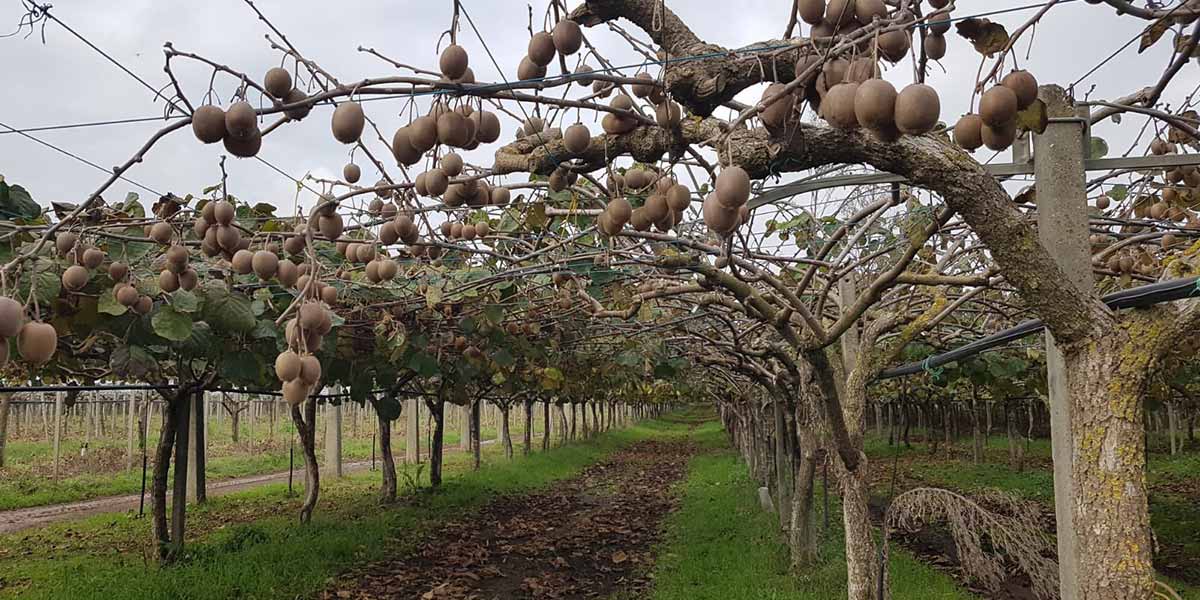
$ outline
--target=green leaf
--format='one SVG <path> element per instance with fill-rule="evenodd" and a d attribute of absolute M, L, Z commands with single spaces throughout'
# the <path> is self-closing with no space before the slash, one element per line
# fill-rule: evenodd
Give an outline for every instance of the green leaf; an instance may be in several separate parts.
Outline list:
<path fill-rule="evenodd" d="M 97 312 L 114 316 L 119 316 L 124 314 L 128 311 L 127 307 L 117 302 L 115 298 L 115 295 L 111 289 L 105 289 L 99 294 L 98 299 Z"/>
<path fill-rule="evenodd" d="M 152 371 L 157 363 L 154 357 L 145 349 L 139 346 L 131 345 L 121 345 L 114 350 L 110 356 L 110 369 L 117 375 L 134 379 L 142 379 Z"/>
<path fill-rule="evenodd" d="M 30 278 L 22 278 L 18 285 L 18 298 L 22 301 L 29 296 L 31 284 L 32 283 L 35 291 L 34 296 L 40 305 L 49 305 L 59 294 L 61 290 L 61 275 L 50 270 L 46 264 L 46 268 L 40 271 L 34 276 Z"/>
<path fill-rule="evenodd" d="M 0 176 L 0 218 L 11 219 L 22 219 L 27 220 L 36 219 L 41 213 L 41 208 L 32 198 L 28 191 L 20 185 L 7 185 Z"/>
<path fill-rule="evenodd" d="M 173 341 L 182 341 L 188 339 L 191 335 L 193 321 L 187 314 L 176 311 L 171 305 L 161 305 L 151 317 L 151 323 L 155 333 L 164 338 Z"/>
<path fill-rule="evenodd" d="M 240 383 L 254 383 L 260 381 L 263 365 L 258 354 L 251 352 L 225 353 L 218 366 L 218 374 L 223 380 Z"/>
<path fill-rule="evenodd" d="M 439 365 L 435 358 L 424 352 L 414 352 L 405 366 L 423 377 L 432 377 L 439 374 Z"/>
<path fill-rule="evenodd" d="M 199 311 L 200 307 L 200 302 L 198 296 L 190 291 L 181 289 L 174 292 L 171 296 L 171 306 L 177 311 L 187 313 L 194 313 Z"/>
<path fill-rule="evenodd" d="M 253 312 L 251 300 L 240 294 L 232 294 L 223 289 L 210 287 L 205 289 L 212 294 L 205 299 L 203 313 L 206 321 L 215 327 L 239 333 L 248 333 L 256 327 L 257 321 Z"/>
<path fill-rule="evenodd" d="M 128 192 L 125 201 L 118 209 L 133 218 L 144 218 L 146 215 L 145 209 L 139 201 L 139 195 L 135 192 Z"/>
<path fill-rule="evenodd" d="M 1102 138 L 1094 136 L 1090 136 L 1089 159 L 1098 159 L 1103 158 L 1109 153 L 1109 147 L 1106 141 Z"/>
<path fill-rule="evenodd" d="M 402 404 L 398 399 L 392 396 L 376 396 L 371 402 L 379 417 L 387 421 L 393 421 L 399 418 L 402 412 Z"/>

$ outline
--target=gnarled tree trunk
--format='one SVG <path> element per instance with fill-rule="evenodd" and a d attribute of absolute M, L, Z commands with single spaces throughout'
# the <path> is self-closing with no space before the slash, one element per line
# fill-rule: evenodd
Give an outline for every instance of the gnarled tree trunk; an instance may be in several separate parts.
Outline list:
<path fill-rule="evenodd" d="M 501 442 L 503 446 L 506 458 L 510 460 L 513 458 L 513 447 L 510 430 L 509 418 L 511 405 L 507 402 L 500 405 L 501 417 Z"/>
<path fill-rule="evenodd" d="M 523 455 L 528 456 L 531 452 L 533 429 L 533 415 L 532 413 L 534 404 L 532 400 L 526 399 L 524 402 L 524 421 L 523 444 Z"/>
<path fill-rule="evenodd" d="M 310 397 L 301 405 L 292 406 L 291 413 L 301 444 L 305 465 L 305 494 L 299 514 L 299 519 L 302 524 L 310 523 L 319 495 L 319 468 L 315 451 L 315 439 L 317 403 L 315 398 Z M 315 389 L 312 395 L 317 395 Z"/>
<path fill-rule="evenodd" d="M 434 423 L 434 429 L 430 438 L 431 446 L 429 461 L 431 487 L 435 488 L 439 487 L 442 481 L 444 422 L 444 414 L 445 400 L 439 395 L 434 401 L 427 400 L 427 405 Z"/>
<path fill-rule="evenodd" d="M 379 446 L 382 465 L 382 478 L 380 494 L 380 503 L 391 503 L 395 501 L 397 494 L 397 478 L 391 440 L 392 422 L 377 414 L 379 429 Z"/>
<path fill-rule="evenodd" d="M 159 560 L 165 562 L 171 560 L 174 555 L 170 531 L 168 524 L 166 498 L 171 457 L 175 442 L 177 426 L 177 412 L 169 398 L 164 397 L 168 402 L 162 412 L 162 422 L 159 439 L 155 452 L 151 489 L 151 510 L 152 532 L 156 542 Z"/>

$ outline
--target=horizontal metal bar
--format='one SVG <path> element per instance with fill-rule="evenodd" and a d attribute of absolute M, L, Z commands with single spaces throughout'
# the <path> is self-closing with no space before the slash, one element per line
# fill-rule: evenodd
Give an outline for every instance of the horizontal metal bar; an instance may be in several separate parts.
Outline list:
<path fill-rule="evenodd" d="M 749 204 L 752 209 L 797 195 L 809 192 L 838 187 L 847 187 L 896 183 L 903 183 L 908 180 L 902 176 L 889 173 L 880 172 L 867 174 L 843 175 L 779 185 L 769 191 L 750 200 Z M 1085 161 L 1085 171 L 1106 171 L 1122 169 L 1140 170 L 1172 168 L 1182 166 L 1200 165 L 1200 153 L 1189 153 L 1154 156 L 1091 159 Z M 1032 161 L 1026 163 L 1003 163 L 982 165 L 989 174 L 998 177 L 1009 177 L 1017 175 L 1031 175 L 1034 171 L 1034 165 Z"/>

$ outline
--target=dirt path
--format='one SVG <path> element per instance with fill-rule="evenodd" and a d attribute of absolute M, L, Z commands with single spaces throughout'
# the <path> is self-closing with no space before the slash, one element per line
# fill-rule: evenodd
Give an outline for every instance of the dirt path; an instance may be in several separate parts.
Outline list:
<path fill-rule="evenodd" d="M 0 534 L 10 533 L 58 522 L 78 519 L 98 514 L 137 510 L 140 502 L 140 496 L 135 494 L 120 496 L 113 496 L 78 502 L 27 508 L 0 512 Z M 207 493 L 210 497 L 223 495 L 246 490 L 270 483 L 287 481 L 288 471 L 275 473 L 216 481 L 207 483 Z M 350 472 L 363 470 L 370 467 L 370 462 L 343 463 L 343 471 Z M 303 466 L 295 470 L 295 475 L 301 483 L 303 479 Z M 150 495 L 148 489 L 146 497 L 146 509 L 149 513 Z"/>
<path fill-rule="evenodd" d="M 435 530 L 416 550 L 397 554 L 388 560 L 354 569 L 317 597 L 323 599 L 353 599 L 418 598 L 430 600 L 516 598 L 555 599 L 606 598 L 618 592 L 629 597 L 643 597 L 650 583 L 648 575 L 654 559 L 653 547 L 661 538 L 661 521 L 677 504 L 670 487 L 686 475 L 688 461 L 696 449 L 685 441 L 646 441 L 624 448 L 575 477 L 555 484 L 553 488 L 527 495 L 494 498 L 480 510 Z"/>

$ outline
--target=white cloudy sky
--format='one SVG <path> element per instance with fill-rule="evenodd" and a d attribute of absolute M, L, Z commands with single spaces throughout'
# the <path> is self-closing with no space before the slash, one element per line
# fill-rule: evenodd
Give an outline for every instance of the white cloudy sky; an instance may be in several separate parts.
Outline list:
<path fill-rule="evenodd" d="M 60 19 L 155 86 L 164 84 L 162 44 L 167 41 L 257 76 L 280 62 L 263 38 L 267 30 L 241 0 L 124 0 L 117 2 L 58 0 L 52 10 Z M 164 108 L 146 89 L 55 23 L 31 36 L 0 38 L 5 93 L 0 95 L 0 123 L 19 128 L 160 115 Z M 256 3 L 307 55 L 344 80 L 397 73 L 389 65 L 355 50 L 359 45 L 372 47 L 402 62 L 434 69 L 438 34 L 449 26 L 451 0 L 338 0 L 260 0 Z M 1130 17 L 1117 18 L 1111 9 L 1070 0 L 1052 10 L 1037 30 L 1027 67 L 1042 81 L 1069 85 L 1138 33 L 1147 23 Z M 105 178 L 103 173 L 0 128 L 0 172 L 9 182 L 24 184 L 39 202 L 79 202 Z M 731 47 L 781 35 L 791 0 L 740 0 L 736 3 L 667 0 L 703 39 Z M 128 176 L 158 191 L 187 194 L 219 180 L 218 160 L 222 145 L 201 146 L 186 128 L 160 143 Z M 332 177 L 347 160 L 347 149 L 330 136 L 327 107 L 267 138 L 261 156 L 295 177 L 309 172 Z M 40 138 L 104 166 L 122 164 L 161 124 L 153 122 L 34 133 Z M 510 80 L 526 45 L 526 1 L 462 0 Z M 1169 42 L 1138 56 L 1135 44 L 1079 85 L 1080 96 L 1094 85 L 1093 98 L 1113 99 L 1155 82 L 1169 59 Z M 965 111 L 980 59 L 965 40 L 951 35 L 950 54 L 929 80 L 942 92 L 943 119 L 952 120 Z M 255 160 L 231 160 L 230 190 L 243 199 L 292 206 L 295 184 Z M 468 49 L 478 81 L 499 81 L 479 40 L 465 23 L 459 40 Z M 587 34 L 616 65 L 638 60 L 615 35 L 602 27 Z M 367 103 L 365 107 L 389 135 L 399 123 L 400 100 Z M 959 0 L 957 16 L 1031 4 L 1035 0 Z M 195 99 L 206 89 L 210 71 L 193 65 L 180 70 L 184 86 Z M 1122 152 L 1135 136 L 1138 126 L 1101 126 L 1097 131 Z M 1200 81 L 1194 64 L 1180 73 L 1170 98 L 1182 98 Z M 21 3 L 11 0 L 0 7 L 0 28 L 11 32 L 22 15 Z M 1013 30 L 1035 11 L 1027 10 L 993 17 Z M 900 84 L 913 75 L 907 60 L 888 71 L 885 77 Z M 105 197 L 121 199 L 133 186 L 120 181 Z M 218 90 L 226 100 L 237 84 L 227 79 L 218 82 Z M 491 150 L 481 149 L 468 158 L 485 165 Z M 538 25 L 547 3 L 537 0 L 533 6 Z M 364 165 L 363 183 L 375 181 L 379 175 Z M 383 157 L 387 151 L 374 139 L 372 146 Z M 506 124 L 502 142 L 510 138 L 513 126 Z M 1021 59 L 1029 43 L 1021 41 Z"/>

